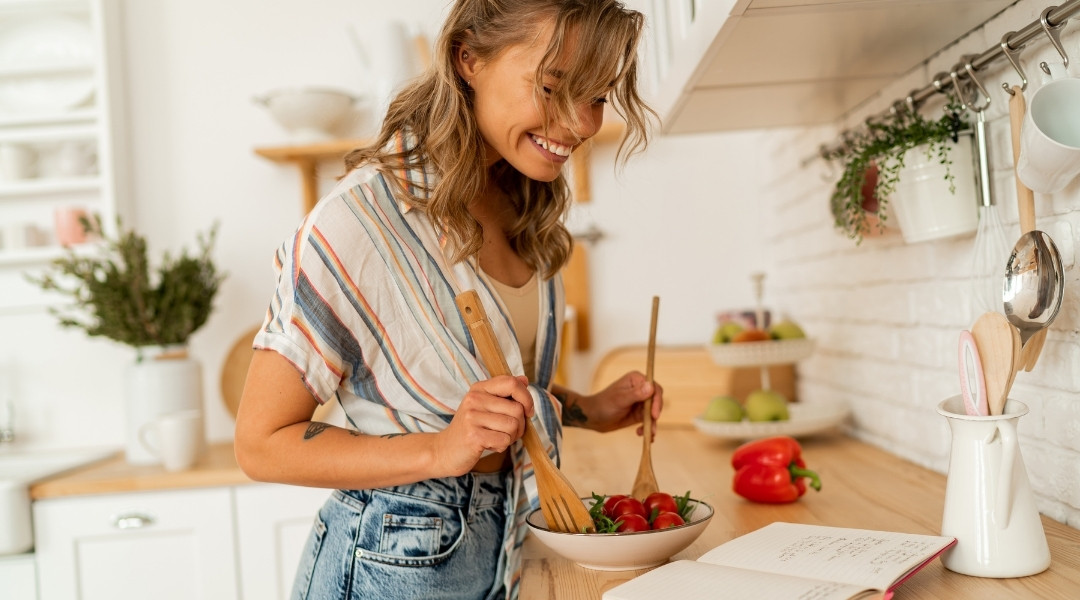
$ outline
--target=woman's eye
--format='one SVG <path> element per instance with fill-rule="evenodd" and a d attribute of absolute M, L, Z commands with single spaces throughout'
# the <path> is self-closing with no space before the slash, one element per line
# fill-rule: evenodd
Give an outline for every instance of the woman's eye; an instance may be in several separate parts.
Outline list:
<path fill-rule="evenodd" d="M 544 86 L 542 89 L 544 94 L 546 95 L 550 95 L 552 93 L 552 89 L 550 87 Z"/>
<path fill-rule="evenodd" d="M 606 104 L 608 101 L 606 97 L 599 97 L 594 99 L 594 104 Z"/>

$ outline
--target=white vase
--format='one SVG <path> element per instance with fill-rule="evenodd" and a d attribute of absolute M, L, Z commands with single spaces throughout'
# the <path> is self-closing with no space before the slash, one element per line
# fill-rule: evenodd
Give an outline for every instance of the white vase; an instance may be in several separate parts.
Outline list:
<path fill-rule="evenodd" d="M 970 135 L 961 135 L 958 142 L 949 144 L 948 160 L 952 164 L 944 165 L 934 151 L 928 157 L 926 145 L 908 151 L 904 157 L 904 166 L 899 173 L 899 179 L 889 204 L 893 207 L 900 230 L 907 244 L 953 237 L 972 233 L 978 228 L 978 197 L 976 192 L 974 162 Z M 945 178 L 947 171 L 952 177 L 952 182 Z"/>
<path fill-rule="evenodd" d="M 125 374 L 126 425 L 125 430 L 125 456 L 128 463 L 145 465 L 160 464 L 160 459 L 154 456 L 140 441 L 140 429 L 161 415 L 174 412 L 195 410 L 202 411 L 202 384 L 200 363 L 188 356 L 183 346 L 140 348 L 138 359 L 127 367 Z"/>

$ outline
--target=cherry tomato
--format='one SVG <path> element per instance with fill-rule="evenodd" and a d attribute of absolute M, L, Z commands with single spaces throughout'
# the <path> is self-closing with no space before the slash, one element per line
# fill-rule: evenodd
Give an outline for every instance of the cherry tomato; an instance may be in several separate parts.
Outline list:
<path fill-rule="evenodd" d="M 629 532 L 650 531 L 650 526 L 645 517 L 637 514 L 625 514 L 615 519 L 616 527 L 616 532 Z"/>
<path fill-rule="evenodd" d="M 648 517 L 648 513 L 646 512 L 642 502 L 632 497 L 626 497 L 615 503 L 612 509 L 611 519 L 615 520 L 623 515 L 634 514 L 641 516 L 647 523 Z"/>
<path fill-rule="evenodd" d="M 657 514 L 668 512 L 678 513 L 678 507 L 673 497 L 669 494 L 662 492 L 656 492 L 650 494 L 644 499 L 643 504 L 647 514 L 652 515 L 655 510 Z"/>
<path fill-rule="evenodd" d="M 626 495 L 614 495 L 607 498 L 604 502 L 602 511 L 605 516 L 614 519 L 613 510 L 614 505 L 623 499 L 629 497 Z"/>
<path fill-rule="evenodd" d="M 653 520 L 652 529 L 662 529 L 686 524 L 684 520 L 677 512 L 672 511 L 670 512 L 662 512 Z"/>

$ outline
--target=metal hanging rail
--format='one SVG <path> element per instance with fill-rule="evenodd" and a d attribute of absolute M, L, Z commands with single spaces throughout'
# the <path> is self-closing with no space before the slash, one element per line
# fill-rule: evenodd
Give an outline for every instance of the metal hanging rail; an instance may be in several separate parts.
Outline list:
<path fill-rule="evenodd" d="M 1027 79 L 1018 60 L 1019 55 L 1027 43 L 1040 36 L 1046 35 L 1068 67 L 1069 59 L 1060 42 L 1060 33 L 1069 18 L 1080 12 L 1080 0 L 1067 0 L 1058 6 L 1049 6 L 1041 14 L 1040 18 L 1017 31 L 1005 33 L 999 44 L 977 55 L 965 55 L 952 71 L 939 73 L 923 88 L 912 90 L 906 98 L 894 102 L 889 109 L 866 118 L 867 123 L 885 118 L 904 108 L 913 111 L 922 103 L 937 93 L 946 93 L 947 88 L 960 86 L 964 79 L 977 86 L 982 87 L 974 77 L 974 72 L 983 69 L 1000 58 L 1006 58 L 1021 78 L 1021 89 L 1027 89 Z M 843 147 L 843 143 L 830 147 L 822 145 L 816 154 L 803 160 L 803 167 L 816 159 L 823 158 Z M 1009 85 L 1003 82 L 1002 86 L 1009 94 L 1013 93 Z M 1049 71 L 1045 62 L 1039 65 L 1045 71 Z M 847 130 L 840 135 L 844 139 L 851 131 Z"/>

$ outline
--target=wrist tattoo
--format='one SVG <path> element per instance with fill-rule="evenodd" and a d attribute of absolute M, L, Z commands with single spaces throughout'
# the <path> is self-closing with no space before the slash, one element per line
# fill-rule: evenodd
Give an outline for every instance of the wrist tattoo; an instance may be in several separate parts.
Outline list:
<path fill-rule="evenodd" d="M 403 436 L 408 434 L 404 432 L 400 432 L 402 433 L 390 433 L 381 435 L 380 437 L 387 439 Z"/>
<path fill-rule="evenodd" d="M 560 401 L 563 407 L 562 414 L 562 424 L 566 426 L 580 426 L 587 422 L 587 417 L 579 404 L 571 399 L 569 392 L 561 391 L 552 394 Z"/>
<path fill-rule="evenodd" d="M 328 424 L 320 422 L 310 422 L 304 434 L 303 439 L 308 440 L 313 438 L 321 433 L 330 427 Z"/>

